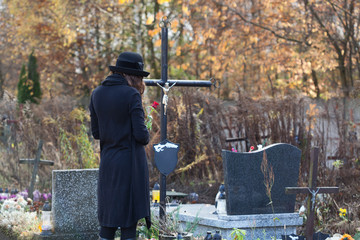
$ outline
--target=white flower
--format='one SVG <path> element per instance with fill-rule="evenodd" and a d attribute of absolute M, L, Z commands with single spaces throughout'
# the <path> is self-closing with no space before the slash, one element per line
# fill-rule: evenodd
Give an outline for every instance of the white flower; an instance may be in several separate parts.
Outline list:
<path fill-rule="evenodd" d="M 331 237 L 326 238 L 326 240 L 340 240 L 342 237 L 342 235 L 337 233 L 335 234 Z"/>
<path fill-rule="evenodd" d="M 17 199 L 17 204 L 18 202 L 19 206 L 20 204 L 23 209 L 26 205 L 27 207 L 27 201 L 25 201 L 25 199 L 21 196 L 20 195 Z"/>
<path fill-rule="evenodd" d="M 302 205 L 299 210 L 299 215 L 302 216 L 305 214 L 306 210 L 306 209 L 304 205 Z"/>
<path fill-rule="evenodd" d="M 5 202 L 2 209 L 2 211 L 9 210 L 10 209 L 10 205 L 9 204 L 5 204 Z"/>

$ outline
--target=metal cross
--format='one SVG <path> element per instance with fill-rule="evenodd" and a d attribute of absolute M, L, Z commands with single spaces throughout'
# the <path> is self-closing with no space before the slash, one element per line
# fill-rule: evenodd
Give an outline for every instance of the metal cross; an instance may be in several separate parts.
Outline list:
<path fill-rule="evenodd" d="M 285 194 L 296 194 L 301 193 L 308 194 L 307 209 L 306 235 L 306 240 L 313 240 L 314 229 L 315 209 L 315 202 L 317 193 L 339 193 L 339 187 L 316 187 L 317 177 L 318 165 L 319 147 L 315 147 L 311 149 L 310 162 L 309 185 L 309 187 L 285 187 Z"/>
<path fill-rule="evenodd" d="M 167 94 L 170 88 L 176 84 L 176 86 L 199 87 L 208 87 L 215 86 L 217 82 L 215 80 L 211 81 L 197 80 L 168 80 L 168 26 L 170 25 L 170 21 L 168 19 L 164 19 L 160 22 L 161 32 L 161 80 L 153 79 L 144 79 L 144 83 L 148 86 L 159 86 L 163 89 L 162 93 L 161 112 L 161 141 L 167 140 L 167 117 L 166 110 L 168 97 Z M 159 214 L 161 219 L 165 221 L 166 205 L 165 201 L 166 195 L 166 176 L 160 173 L 160 203 Z"/>
<path fill-rule="evenodd" d="M 54 162 L 49 160 L 40 160 L 43 143 L 43 141 L 41 140 L 39 140 L 38 146 L 36 154 L 35 159 L 19 159 L 19 164 L 34 164 L 31 181 L 29 188 L 29 197 L 32 198 L 33 198 L 33 193 L 35 185 L 36 176 L 38 172 L 39 167 L 40 163 L 42 165 L 54 165 Z"/>

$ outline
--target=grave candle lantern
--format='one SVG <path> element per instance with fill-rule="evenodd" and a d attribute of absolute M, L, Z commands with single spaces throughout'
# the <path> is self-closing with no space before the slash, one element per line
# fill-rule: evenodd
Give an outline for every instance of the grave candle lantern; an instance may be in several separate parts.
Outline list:
<path fill-rule="evenodd" d="M 160 201 L 160 185 L 156 182 L 152 191 L 152 201 L 155 203 L 159 203 Z"/>
<path fill-rule="evenodd" d="M 217 213 L 220 214 L 224 214 L 228 213 L 226 211 L 226 202 L 225 193 L 221 192 L 219 196 L 218 202 L 217 205 Z"/>
<path fill-rule="evenodd" d="M 43 207 L 42 212 L 42 218 L 41 216 L 42 222 L 41 231 L 41 235 L 50 235 L 52 234 L 51 229 L 52 229 L 51 216 L 51 207 L 49 202 L 47 201 L 46 201 Z"/>

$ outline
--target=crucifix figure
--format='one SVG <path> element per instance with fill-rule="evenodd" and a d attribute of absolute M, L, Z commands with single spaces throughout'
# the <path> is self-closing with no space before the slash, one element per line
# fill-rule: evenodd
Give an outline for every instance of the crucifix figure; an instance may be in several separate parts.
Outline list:
<path fill-rule="evenodd" d="M 162 87 L 163 93 L 162 103 L 164 107 L 164 115 L 166 115 L 166 111 L 168 102 L 168 95 L 167 95 L 169 91 L 176 83 L 177 82 L 173 83 L 169 88 L 169 84 L 168 82 L 165 83 L 165 87 L 161 86 L 158 82 L 157 84 L 161 89 Z"/>
<path fill-rule="evenodd" d="M 319 149 L 320 148 L 316 147 L 311 150 L 310 162 L 309 185 L 308 187 L 289 187 L 285 188 L 285 194 L 297 194 L 299 193 L 308 194 L 307 207 L 307 211 L 306 234 L 306 240 L 313 240 L 314 228 L 315 211 L 315 207 L 316 195 L 319 193 L 339 193 L 339 187 L 318 187 L 316 186 L 318 166 L 318 161 Z"/>
<path fill-rule="evenodd" d="M 160 86 L 162 89 L 161 116 L 161 143 L 167 139 L 167 117 L 166 112 L 168 101 L 168 93 L 170 89 L 176 84 L 176 86 L 199 87 L 209 87 L 213 86 L 216 87 L 217 82 L 213 79 L 213 81 L 195 80 L 168 80 L 168 63 L 167 59 L 168 51 L 168 26 L 170 25 L 170 21 L 168 19 L 164 19 L 160 22 L 161 32 L 161 80 L 153 79 L 144 79 L 144 83 L 148 86 Z M 161 219 L 165 221 L 166 205 L 165 201 L 166 195 L 166 176 L 164 173 L 160 173 L 160 203 L 159 214 Z"/>

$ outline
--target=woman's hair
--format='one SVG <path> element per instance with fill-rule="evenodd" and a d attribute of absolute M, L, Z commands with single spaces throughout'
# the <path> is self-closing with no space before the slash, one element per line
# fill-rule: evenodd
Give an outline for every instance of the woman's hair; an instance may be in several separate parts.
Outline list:
<path fill-rule="evenodd" d="M 143 81 L 143 77 L 141 76 L 132 75 L 128 75 L 123 73 L 117 73 L 123 76 L 127 81 L 129 86 L 133 87 L 139 91 L 141 95 L 144 93 L 145 89 L 145 85 Z"/>

